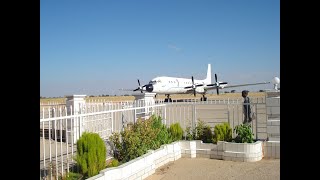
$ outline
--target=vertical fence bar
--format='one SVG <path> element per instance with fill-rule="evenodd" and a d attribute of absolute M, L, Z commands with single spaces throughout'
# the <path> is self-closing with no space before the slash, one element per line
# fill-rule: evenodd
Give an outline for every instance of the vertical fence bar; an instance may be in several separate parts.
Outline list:
<path fill-rule="evenodd" d="M 256 127 L 256 134 L 255 132 L 256 136 L 256 139 L 258 139 L 258 120 L 257 107 L 257 103 L 255 106 L 255 113 Z"/>
<path fill-rule="evenodd" d="M 182 112 L 182 107 L 180 106 L 179 108 L 180 114 L 179 118 L 180 116 L 179 121 L 180 126 L 181 124 L 181 118 L 182 120 L 181 116 L 182 118 L 181 110 Z"/>
<path fill-rule="evenodd" d="M 193 107 L 193 119 L 192 122 L 193 120 L 192 125 L 193 123 L 192 128 L 193 130 L 196 126 L 196 106 L 194 102 Z M 196 132 L 196 137 L 197 135 L 197 130 Z"/>
<path fill-rule="evenodd" d="M 234 129 L 234 125 L 235 117 L 235 112 L 233 111 L 235 111 L 234 107 L 235 105 L 233 103 L 232 108 L 233 114 L 233 118 L 232 129 Z M 234 133 L 233 134 L 234 136 Z"/>
<path fill-rule="evenodd" d="M 49 129 L 48 127 L 49 131 L 49 160 L 50 164 L 49 162 L 50 166 L 49 164 L 50 170 L 50 179 L 52 179 L 52 158 L 51 143 L 51 121 L 48 121 L 49 125 Z M 50 108 L 48 108 L 48 113 L 50 119 L 51 114 L 50 113 Z"/>
<path fill-rule="evenodd" d="M 45 171 L 46 173 L 45 168 L 46 170 L 45 155 L 46 154 L 45 151 L 46 151 L 45 144 L 45 131 L 44 130 L 45 126 L 45 122 L 42 123 L 42 127 L 43 137 L 42 135 L 43 141 L 43 159 L 44 169 L 43 167 L 44 171 L 43 170 L 44 174 L 44 178 L 46 176 Z M 42 118 L 44 119 L 44 107 L 42 113 L 43 114 Z"/>
<path fill-rule="evenodd" d="M 71 123 L 70 125 L 71 129 L 71 157 L 74 157 L 74 120 L 75 118 L 74 117 L 69 120 L 71 120 L 70 124 Z M 71 158 L 72 169 L 74 172 L 74 160 L 75 159 Z M 71 116 L 74 115 L 74 114 L 72 106 L 70 106 L 70 114 Z"/>
<path fill-rule="evenodd" d="M 165 124 L 167 124 L 167 118 L 168 120 L 167 115 L 167 103 L 165 106 L 164 112 L 165 120 Z"/>
<path fill-rule="evenodd" d="M 54 129 L 55 143 L 55 157 L 56 163 L 55 162 L 56 169 L 56 173 L 55 171 L 56 175 L 56 179 L 58 179 L 58 168 L 57 153 L 57 125 L 56 123 L 57 119 L 54 119 L 54 123 L 55 131 Z M 53 110 L 54 117 L 56 117 L 56 112 L 54 107 Z"/>
<path fill-rule="evenodd" d="M 62 135 L 62 119 L 59 120 L 60 124 L 59 122 L 60 126 L 60 150 L 61 156 L 60 154 L 61 160 L 61 174 L 63 178 L 63 155 L 62 142 L 62 138 L 63 140 Z M 62 111 L 60 106 L 59 110 L 60 118 L 62 115 Z"/>
<path fill-rule="evenodd" d="M 178 114 L 177 104 L 175 104 L 175 110 L 177 110 L 175 111 L 175 117 L 173 118 L 173 123 L 175 123 L 176 120 L 176 118 Z M 176 100 L 177 101 L 177 100 Z M 177 103 L 177 102 L 176 103 Z"/>
<path fill-rule="evenodd" d="M 65 119 L 65 124 L 66 130 L 65 134 L 66 142 L 66 156 L 67 160 L 66 158 L 67 164 L 66 162 L 67 170 L 67 175 L 69 172 L 69 158 L 68 145 L 69 147 L 68 138 L 68 122 L 67 124 L 68 119 Z M 67 116 L 67 107 L 63 108 L 65 109 L 65 116 Z"/>

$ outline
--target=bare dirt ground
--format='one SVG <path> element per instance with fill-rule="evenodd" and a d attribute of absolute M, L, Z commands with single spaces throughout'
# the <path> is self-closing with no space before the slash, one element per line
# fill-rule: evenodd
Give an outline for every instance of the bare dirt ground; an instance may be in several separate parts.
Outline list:
<path fill-rule="evenodd" d="M 263 159 L 259 161 L 255 162 L 237 162 L 220 160 L 203 158 L 181 158 L 177 160 L 164 165 L 158 168 L 154 174 L 145 179 L 148 180 L 209 180 L 213 179 L 218 180 L 275 180 L 280 179 L 280 159 Z"/>

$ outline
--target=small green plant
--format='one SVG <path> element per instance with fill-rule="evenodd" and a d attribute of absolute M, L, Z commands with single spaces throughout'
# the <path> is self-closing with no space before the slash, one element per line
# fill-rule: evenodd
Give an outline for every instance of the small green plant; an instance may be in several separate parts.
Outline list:
<path fill-rule="evenodd" d="M 212 132 L 210 126 L 205 124 L 205 122 L 199 119 L 198 118 L 198 122 L 196 126 L 197 127 L 191 128 L 191 126 L 187 126 L 185 132 L 186 130 L 186 139 L 189 140 L 201 140 L 206 143 L 209 142 L 211 142 L 212 136 Z"/>
<path fill-rule="evenodd" d="M 97 133 L 92 133 L 84 132 L 77 142 L 77 152 L 75 160 L 76 160 L 77 164 L 80 168 L 80 172 L 86 177 L 90 177 L 94 176 L 98 174 L 100 170 L 104 169 L 106 166 L 106 147 L 104 142 L 101 138 Z"/>
<path fill-rule="evenodd" d="M 230 142 L 232 139 L 232 130 L 229 124 L 230 123 L 225 122 L 224 123 L 215 125 L 214 129 L 214 133 L 212 141 L 216 144 L 219 141 L 225 141 Z"/>
<path fill-rule="evenodd" d="M 70 172 L 68 173 L 61 177 L 61 176 L 57 179 L 61 180 L 78 180 L 83 179 L 83 175 L 82 175 L 78 173 Z"/>
<path fill-rule="evenodd" d="M 107 164 L 107 168 L 110 167 L 117 167 L 119 165 L 119 161 L 116 159 L 112 159 L 108 165 Z"/>
<path fill-rule="evenodd" d="M 185 131 L 186 133 L 186 137 L 185 135 L 186 140 L 193 140 L 193 138 L 191 126 L 187 126 Z"/>
<path fill-rule="evenodd" d="M 199 119 L 198 118 L 198 122 L 196 126 L 192 131 L 192 133 L 193 139 L 198 140 L 202 140 L 203 134 L 204 136 L 205 122 Z"/>
<path fill-rule="evenodd" d="M 210 126 L 209 125 L 205 125 L 203 133 L 203 136 L 201 138 L 204 143 L 212 143 L 213 134 Z"/>
<path fill-rule="evenodd" d="M 180 125 L 179 123 L 175 123 L 170 126 L 170 131 L 172 138 L 173 141 L 177 141 L 182 139 L 183 131 L 183 130 Z"/>
<path fill-rule="evenodd" d="M 250 124 L 239 124 L 241 125 L 237 125 L 234 129 L 234 130 L 237 135 L 235 139 L 233 140 L 237 143 L 253 143 L 254 134 L 252 133 L 251 126 Z"/>

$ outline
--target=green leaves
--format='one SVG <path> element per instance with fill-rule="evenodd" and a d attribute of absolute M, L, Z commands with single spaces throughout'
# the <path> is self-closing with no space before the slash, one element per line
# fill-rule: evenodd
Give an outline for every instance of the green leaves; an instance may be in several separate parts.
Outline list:
<path fill-rule="evenodd" d="M 254 134 L 252 133 L 251 126 L 250 124 L 239 124 L 241 125 L 237 125 L 234 129 L 234 130 L 237 135 L 236 139 L 235 137 L 235 142 L 240 143 L 253 143 Z"/>
<path fill-rule="evenodd" d="M 164 124 L 162 124 L 162 119 L 160 116 L 152 115 L 149 119 L 145 120 L 140 119 L 134 124 L 125 128 L 125 130 L 120 133 L 115 133 L 109 138 L 113 142 L 114 148 L 114 153 L 115 151 L 114 157 L 121 162 L 127 162 L 140 156 L 144 154 L 151 149 L 158 149 L 161 145 L 171 143 L 172 139 L 171 134 Z"/>
<path fill-rule="evenodd" d="M 106 166 L 106 147 L 104 142 L 97 133 L 92 133 L 84 132 L 77 142 L 77 154 L 75 159 L 79 167 L 81 172 L 84 176 L 91 177 L 98 174 L 100 170 L 104 169 Z"/>
<path fill-rule="evenodd" d="M 189 140 L 201 140 L 206 143 L 207 142 L 211 142 L 212 140 L 212 132 L 210 126 L 205 124 L 205 122 L 199 119 L 197 125 L 193 129 L 189 126 L 186 127 L 186 139 Z"/>
<path fill-rule="evenodd" d="M 213 143 L 215 143 L 215 144 L 219 141 L 225 141 L 230 142 L 232 139 L 232 130 L 229 124 L 230 123 L 225 122 L 221 124 L 217 124 L 214 128 Z"/>
<path fill-rule="evenodd" d="M 179 123 L 175 123 L 170 126 L 170 131 L 172 138 L 173 141 L 177 141 L 182 139 L 183 134 L 183 130 L 180 125 Z"/>

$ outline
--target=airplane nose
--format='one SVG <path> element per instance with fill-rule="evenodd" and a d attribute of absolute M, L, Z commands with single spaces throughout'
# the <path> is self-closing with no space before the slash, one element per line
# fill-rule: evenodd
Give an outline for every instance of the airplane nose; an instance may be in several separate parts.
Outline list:
<path fill-rule="evenodd" d="M 146 91 L 148 92 L 152 92 L 153 90 L 153 85 L 152 84 L 148 84 L 146 87 Z"/>

